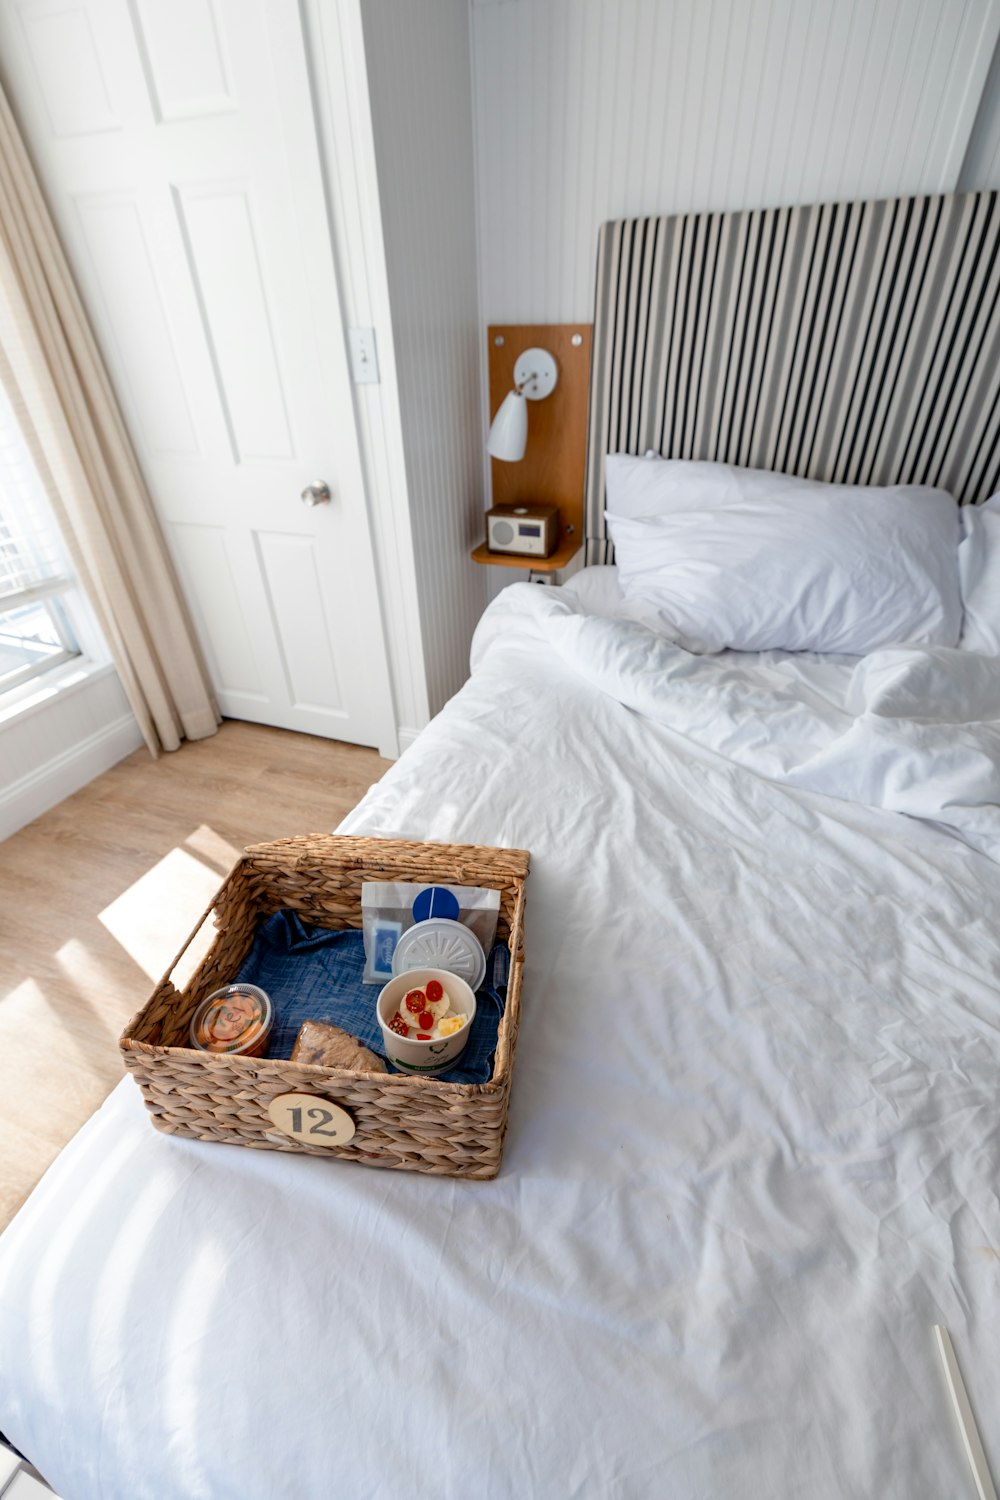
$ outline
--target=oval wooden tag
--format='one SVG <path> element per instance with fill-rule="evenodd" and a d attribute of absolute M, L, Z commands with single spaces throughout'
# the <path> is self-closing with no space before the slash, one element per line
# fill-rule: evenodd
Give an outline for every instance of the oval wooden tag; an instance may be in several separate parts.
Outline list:
<path fill-rule="evenodd" d="M 312 1146 L 342 1146 L 353 1138 L 356 1128 L 353 1118 L 343 1108 L 320 1096 L 297 1092 L 290 1092 L 275 1097 L 269 1104 L 268 1111 L 272 1123 L 280 1130 L 294 1139 Z"/>

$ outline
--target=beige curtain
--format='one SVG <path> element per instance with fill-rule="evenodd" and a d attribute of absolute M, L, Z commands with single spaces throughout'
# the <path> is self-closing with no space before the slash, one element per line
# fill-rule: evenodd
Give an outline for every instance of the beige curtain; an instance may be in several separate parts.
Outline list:
<path fill-rule="evenodd" d="M 213 734 L 220 719 L 207 673 L 121 413 L 11 110 L 0 88 L 0 376 L 45 483 L 80 580 L 95 611 L 131 705 L 152 753 L 179 748 L 182 738 L 197 739 Z"/>

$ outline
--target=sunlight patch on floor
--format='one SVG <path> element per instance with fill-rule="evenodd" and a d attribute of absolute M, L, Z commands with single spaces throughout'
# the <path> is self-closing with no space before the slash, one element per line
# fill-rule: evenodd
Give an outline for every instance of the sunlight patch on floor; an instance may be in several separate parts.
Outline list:
<path fill-rule="evenodd" d="M 184 840 L 185 846 L 204 861 L 213 865 L 221 875 L 227 874 L 238 858 L 242 851 L 223 838 L 207 825 L 202 824 Z"/>
<path fill-rule="evenodd" d="M 45 1005 L 45 995 L 38 983 L 33 978 L 28 978 L 5 993 L 2 997 L 2 1008 L 0 1008 L 0 1038 L 11 1027 L 15 1034 L 40 1004 Z"/>
<path fill-rule="evenodd" d="M 79 939 L 69 939 L 54 955 L 60 970 L 79 998 L 73 1008 L 78 1014 L 81 1006 L 87 1008 L 90 1022 L 97 1031 L 103 1031 L 116 1044 L 120 1028 L 108 1017 L 103 1016 L 91 1002 L 92 998 L 116 994 L 121 986 L 121 980 L 112 975 L 106 966 Z M 137 973 L 134 1010 L 138 1009 L 146 997 L 142 980 Z M 60 999 L 64 1008 L 66 1003 L 64 993 Z"/>
<path fill-rule="evenodd" d="M 216 892 L 220 883 L 219 871 L 209 866 L 183 848 L 174 848 L 99 914 L 99 920 L 151 980 L 159 980 Z M 210 923 L 199 932 L 194 948 L 203 943 L 197 956 L 189 949 L 183 965 L 175 975 L 175 983 L 183 983 L 208 946 L 213 932 Z"/>
<path fill-rule="evenodd" d="M 95 1097 L 95 1085 L 108 1071 L 103 1059 L 116 1057 L 118 1031 L 99 1021 L 92 1008 L 78 1002 L 68 1005 L 59 986 L 41 985 L 30 977 L 9 991 L 0 1002 L 0 1052 L 4 1068 L 4 1087 L 0 1097 L 0 1140 L 11 1119 L 44 1138 L 54 1121 L 77 1108 L 93 1109 L 103 1095 L 99 1086 Z M 38 1104 L 35 1091 L 53 1068 L 60 1071 L 62 1081 L 58 1096 Z M 46 1035 L 46 1052 L 39 1052 L 35 1038 Z"/>

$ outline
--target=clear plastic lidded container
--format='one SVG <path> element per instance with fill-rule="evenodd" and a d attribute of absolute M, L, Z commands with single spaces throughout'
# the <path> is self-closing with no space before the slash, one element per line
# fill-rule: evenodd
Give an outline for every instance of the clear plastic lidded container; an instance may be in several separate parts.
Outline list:
<path fill-rule="evenodd" d="M 189 1033 L 191 1047 L 217 1055 L 260 1056 L 266 1048 L 273 1023 L 273 1006 L 269 996 L 262 989 L 249 983 L 237 982 L 214 992 L 199 1003 L 192 1018 Z"/>

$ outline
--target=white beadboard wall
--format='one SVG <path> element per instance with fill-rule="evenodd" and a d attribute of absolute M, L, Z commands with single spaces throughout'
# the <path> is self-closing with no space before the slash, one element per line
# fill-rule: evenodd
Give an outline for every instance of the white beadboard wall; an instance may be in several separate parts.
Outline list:
<path fill-rule="evenodd" d="M 472 0 L 482 322 L 565 322 L 591 318 L 597 227 L 609 218 L 660 212 L 715 210 L 953 190 L 958 184 L 1000 29 L 999 0 Z M 982 152 L 996 175 L 1000 108 Z"/>
<path fill-rule="evenodd" d="M 421 0 L 418 4 L 387 0 L 364 0 L 362 15 L 412 529 L 430 710 L 434 714 L 467 677 L 470 636 L 486 602 L 485 571 L 470 562 L 468 553 L 482 535 L 483 459 L 480 352 L 481 315 L 478 292 L 471 63 L 468 0 Z"/>

